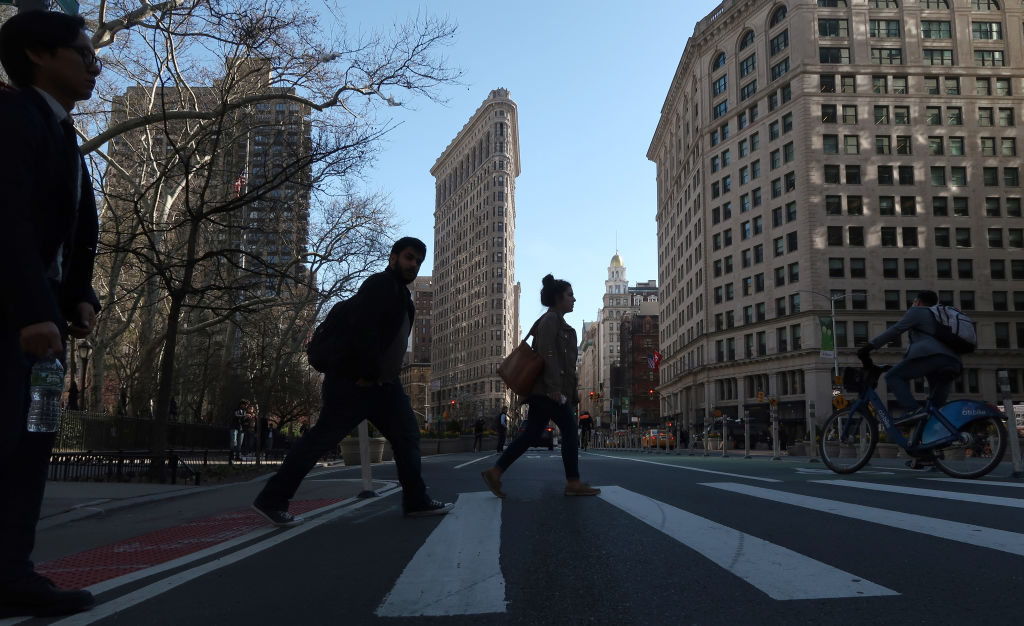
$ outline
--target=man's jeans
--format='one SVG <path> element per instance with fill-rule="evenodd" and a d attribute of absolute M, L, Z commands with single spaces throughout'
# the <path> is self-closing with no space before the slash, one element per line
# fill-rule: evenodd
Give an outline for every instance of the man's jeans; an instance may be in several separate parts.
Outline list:
<path fill-rule="evenodd" d="M 329 373 L 325 377 L 322 388 L 322 406 L 318 422 L 302 436 L 291 449 L 277 473 L 269 480 L 257 498 L 259 505 L 284 511 L 304 478 L 323 455 L 337 448 L 340 441 L 364 419 L 368 420 L 391 442 L 398 477 L 403 489 L 403 507 L 414 508 L 430 502 L 421 475 L 420 445 L 420 430 L 408 398 L 398 382 L 369 387 L 358 387 L 354 381 Z"/>
<path fill-rule="evenodd" d="M 578 445 L 575 419 L 569 409 L 568 404 L 560 405 L 546 396 L 532 395 L 526 401 L 530 408 L 524 432 L 511 442 L 496 464 L 503 472 L 529 448 L 531 442 L 537 439 L 550 420 L 555 422 L 561 430 L 561 450 L 566 479 L 575 480 L 580 478 L 578 463 Z"/>
<path fill-rule="evenodd" d="M 959 360 L 946 355 L 934 355 L 901 361 L 884 375 L 888 387 L 904 410 L 911 411 L 918 409 L 921 405 L 915 398 L 910 387 L 910 381 L 923 377 L 927 379 L 929 391 L 929 399 L 936 408 L 944 404 L 952 388 L 952 380 L 947 376 L 938 376 L 938 374 L 961 370 L 962 366 Z"/>

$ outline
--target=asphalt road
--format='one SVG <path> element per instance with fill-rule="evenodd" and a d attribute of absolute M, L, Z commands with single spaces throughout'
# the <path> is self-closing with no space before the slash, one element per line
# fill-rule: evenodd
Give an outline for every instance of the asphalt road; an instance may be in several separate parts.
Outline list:
<path fill-rule="evenodd" d="M 742 624 L 904 624 L 1019 623 L 1024 615 L 1024 483 L 999 472 L 983 481 L 954 481 L 939 473 L 908 470 L 895 463 L 870 466 L 849 478 L 833 474 L 816 462 L 604 452 L 585 453 L 581 459 L 583 478 L 604 491 L 599 498 L 565 498 L 560 452 L 531 450 L 504 475 L 508 498 L 500 501 L 485 490 L 478 473 L 497 457 L 471 453 L 424 457 L 424 475 L 435 497 L 458 504 L 448 517 L 409 519 L 401 517 L 399 496 L 393 485 L 382 481 L 379 498 L 329 502 L 330 485 L 358 477 L 358 468 L 340 468 L 313 476 L 304 488 L 316 491 L 308 523 L 286 531 L 255 525 L 233 534 L 208 524 L 210 540 L 199 543 L 193 530 L 177 534 L 178 560 L 96 584 L 100 602 L 92 611 L 49 623 L 72 624 Z M 252 485 L 204 494 L 203 515 L 213 514 L 214 499 L 233 511 L 251 497 Z M 374 465 L 374 479 L 394 480 L 392 464 Z M 184 523 L 190 500 L 178 499 L 174 524 Z M 160 518 L 151 507 L 142 519 Z"/>

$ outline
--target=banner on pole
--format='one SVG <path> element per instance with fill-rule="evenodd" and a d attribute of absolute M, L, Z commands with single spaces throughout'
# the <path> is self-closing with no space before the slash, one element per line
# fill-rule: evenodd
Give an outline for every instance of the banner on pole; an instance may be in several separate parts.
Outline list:
<path fill-rule="evenodd" d="M 835 351 L 835 340 L 832 329 L 832 318 L 828 316 L 820 316 L 819 320 L 821 331 L 821 344 L 820 358 L 833 358 Z"/>

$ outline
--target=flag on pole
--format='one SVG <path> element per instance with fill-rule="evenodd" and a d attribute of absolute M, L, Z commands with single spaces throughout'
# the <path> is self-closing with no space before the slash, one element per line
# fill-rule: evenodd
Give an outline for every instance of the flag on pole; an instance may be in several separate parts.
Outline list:
<path fill-rule="evenodd" d="M 247 181 L 244 171 L 234 183 L 234 190 L 236 194 L 236 197 L 240 197 L 241 194 L 244 187 Z"/>
<path fill-rule="evenodd" d="M 647 359 L 649 368 L 657 371 L 661 360 L 663 356 L 656 350 L 654 350 L 653 353 L 648 355 Z"/>

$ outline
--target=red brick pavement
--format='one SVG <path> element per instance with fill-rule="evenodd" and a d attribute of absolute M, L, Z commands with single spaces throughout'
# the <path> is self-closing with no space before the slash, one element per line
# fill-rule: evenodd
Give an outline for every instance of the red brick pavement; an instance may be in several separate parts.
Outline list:
<path fill-rule="evenodd" d="M 49 577 L 59 586 L 65 588 L 82 588 L 170 561 L 244 535 L 267 525 L 266 521 L 250 509 L 242 509 L 145 534 L 105 546 L 89 550 L 38 565 L 36 571 Z M 301 514 L 342 501 L 336 498 L 328 499 L 293 501 L 290 506 L 291 513 Z"/>

